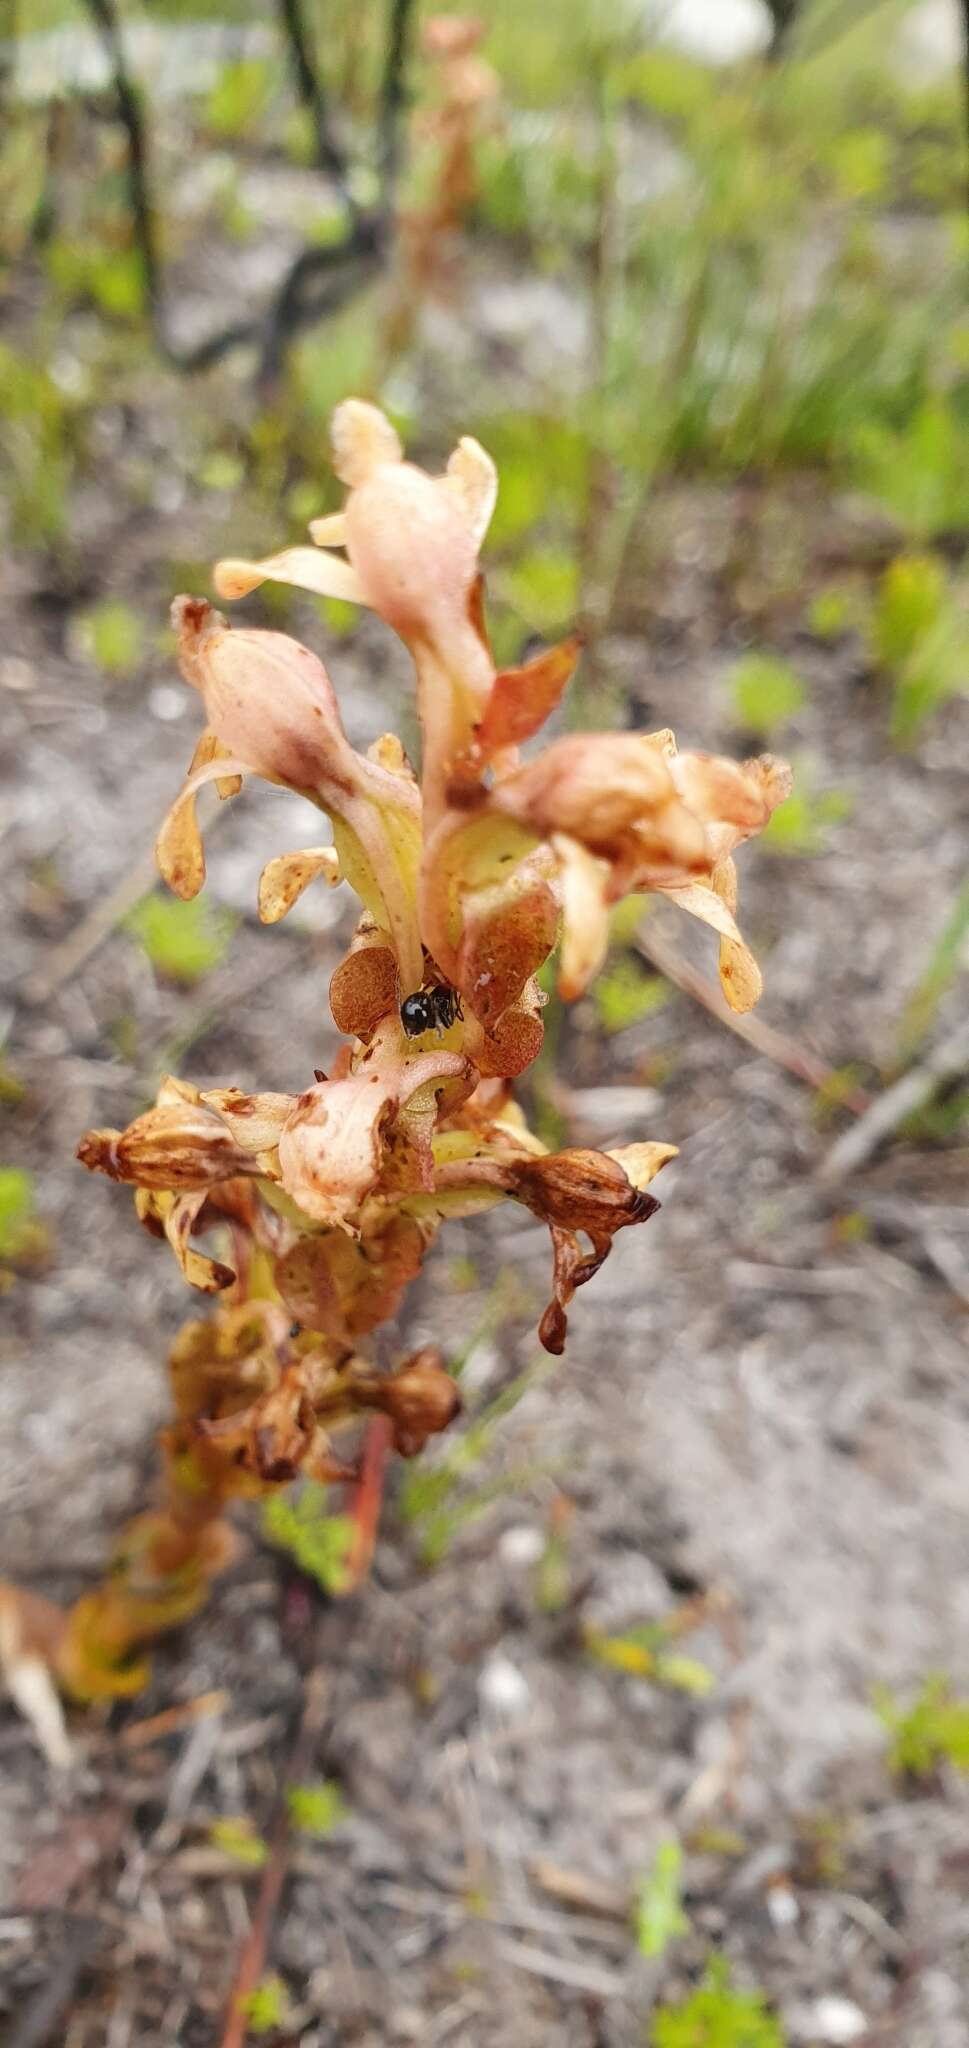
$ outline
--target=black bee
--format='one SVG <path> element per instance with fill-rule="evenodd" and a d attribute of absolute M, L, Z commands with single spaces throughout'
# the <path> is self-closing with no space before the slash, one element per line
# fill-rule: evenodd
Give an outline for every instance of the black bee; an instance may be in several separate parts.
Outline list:
<path fill-rule="evenodd" d="M 417 1037 L 432 1029 L 436 1029 L 438 1037 L 458 1019 L 464 1020 L 459 993 L 447 984 L 436 984 L 417 991 L 405 997 L 400 1004 L 400 1018 L 405 1034 L 411 1037 Z"/>

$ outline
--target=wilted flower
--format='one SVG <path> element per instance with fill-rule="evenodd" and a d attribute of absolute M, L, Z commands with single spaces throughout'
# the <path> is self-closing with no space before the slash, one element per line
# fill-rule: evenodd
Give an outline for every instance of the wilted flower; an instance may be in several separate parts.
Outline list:
<path fill-rule="evenodd" d="M 512 1195 L 549 1225 L 554 1255 L 554 1296 L 541 1320 L 539 1332 L 544 1348 L 557 1355 L 563 1351 L 567 1329 L 566 1309 L 577 1288 L 593 1278 L 607 1257 L 618 1229 L 648 1220 L 661 1205 L 645 1191 L 657 1172 L 677 1154 L 676 1147 L 648 1141 L 611 1153 L 575 1148 L 551 1155 L 502 1155 L 501 1146 L 442 1166 L 437 1180 L 440 1188 L 465 1192 L 489 1187 Z M 590 1240 L 591 1253 L 582 1251 L 581 1235 Z"/>

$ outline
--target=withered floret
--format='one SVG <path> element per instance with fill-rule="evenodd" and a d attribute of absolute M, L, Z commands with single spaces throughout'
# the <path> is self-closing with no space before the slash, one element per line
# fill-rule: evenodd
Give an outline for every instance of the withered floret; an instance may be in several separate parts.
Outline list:
<path fill-rule="evenodd" d="M 394 735 L 382 735 L 363 753 L 349 743 L 323 662 L 287 634 L 231 625 L 203 597 L 176 598 L 172 616 L 182 671 L 204 702 L 205 726 L 156 846 L 161 873 L 180 897 L 195 896 L 206 876 L 195 798 L 209 782 L 227 799 L 250 773 L 297 793 L 315 809 L 313 844 L 271 858 L 258 884 L 259 917 L 274 924 L 318 881 L 349 884 L 361 904 L 356 934 L 330 979 L 330 1010 L 344 1044 L 299 1094 L 198 1088 L 168 1077 L 155 1106 L 122 1130 L 90 1130 L 78 1148 L 83 1165 L 134 1185 L 139 1219 L 170 1244 L 189 1283 L 219 1299 L 210 1320 L 189 1323 L 171 1354 L 175 1418 L 165 1435 L 165 1504 L 130 1527 L 108 1586 L 76 1607 L 56 1647 L 60 1678 L 86 1697 L 130 1691 L 144 1678 L 143 1644 L 196 1607 L 233 1550 L 225 1506 L 304 1478 L 354 1485 L 351 1581 L 372 1553 L 381 1464 L 388 1446 L 410 1458 L 459 1414 L 460 1390 L 431 1345 L 384 1370 L 357 1347 L 395 1314 L 443 1222 L 511 1198 L 549 1227 L 554 1287 L 539 1328 L 546 1349 L 562 1352 L 572 1297 L 598 1273 L 618 1231 L 650 1220 L 659 1206 L 648 1187 L 676 1147 L 653 1141 L 548 1154 L 512 1101 L 508 1084 L 537 1058 L 543 1043 L 541 971 L 557 946 L 561 996 L 580 996 L 606 956 L 612 908 L 627 894 L 656 891 L 712 927 L 719 939 L 722 988 L 737 1011 L 758 1000 L 761 974 L 736 922 L 735 849 L 762 829 L 790 789 L 790 770 L 769 756 L 741 763 L 678 748 L 671 731 L 568 733 L 523 760 L 520 751 L 558 706 L 582 652 L 577 634 L 517 667 L 497 669 L 488 639 L 479 556 L 498 491 L 491 457 L 466 436 L 436 476 L 407 460 L 394 427 L 374 405 L 350 398 L 333 415 L 333 464 L 347 491 L 344 509 L 312 523 L 311 542 L 255 561 L 226 558 L 214 571 L 219 595 L 235 600 L 268 579 L 370 606 L 405 642 L 413 661 L 422 741 L 419 781 Z M 463 113 L 483 92 L 474 25 L 442 18 L 427 33 L 445 76 L 441 127 L 459 176 Z M 402 1023 L 416 1008 L 430 1028 L 411 1037 Z"/>

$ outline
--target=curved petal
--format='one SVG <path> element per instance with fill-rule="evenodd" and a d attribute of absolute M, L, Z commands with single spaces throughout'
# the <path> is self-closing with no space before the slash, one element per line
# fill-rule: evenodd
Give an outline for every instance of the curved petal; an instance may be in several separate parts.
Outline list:
<path fill-rule="evenodd" d="M 246 768 L 302 793 L 330 816 L 339 866 L 374 918 L 391 933 L 402 976 L 412 987 L 420 984 L 423 957 L 417 921 L 416 895 L 421 843 L 420 793 L 403 754 L 378 741 L 375 758 L 358 755 L 346 738 L 330 679 L 315 655 L 285 634 L 229 627 L 224 618 L 203 600 L 181 597 L 172 608 L 183 672 L 204 697 L 210 728 L 233 755 L 231 768 Z M 160 856 L 164 872 L 183 892 L 194 893 L 205 871 L 193 841 L 187 840 L 184 807 L 198 785 L 217 771 L 211 764 L 189 779 L 161 833 Z"/>
<path fill-rule="evenodd" d="M 703 883 L 696 882 L 681 886 L 663 888 L 661 893 L 720 934 L 719 969 L 721 983 L 726 1001 L 735 1012 L 744 1013 L 756 1004 L 762 992 L 762 977 L 756 961 L 740 932 L 730 909 L 713 888 Z"/>
<path fill-rule="evenodd" d="M 187 1283 L 202 1292 L 218 1292 L 233 1284 L 237 1276 L 233 1269 L 198 1252 L 190 1243 L 191 1236 L 205 1203 L 208 1190 L 204 1189 L 184 1194 L 137 1188 L 135 1198 L 136 1212 L 141 1222 L 155 1235 L 164 1235 L 172 1249 Z"/>
<path fill-rule="evenodd" d="M 196 749 L 185 784 L 164 818 L 155 842 L 155 860 L 162 878 L 177 896 L 188 901 L 198 894 L 205 881 L 206 869 L 203 842 L 198 824 L 195 799 L 199 788 L 215 780 L 220 796 L 229 797 L 240 788 L 247 764 L 230 761 L 214 734 L 207 730 L 202 736 Z"/>
<path fill-rule="evenodd" d="M 473 437 L 466 436 L 461 438 L 448 460 L 446 467 L 446 482 L 457 497 L 463 509 L 476 548 L 480 549 L 492 517 L 498 490 L 497 472 L 493 460 Z"/>
<path fill-rule="evenodd" d="M 218 561 L 213 568 L 213 584 L 219 596 L 230 601 L 244 597 L 266 580 L 285 583 L 318 595 L 360 603 L 366 601 L 359 579 L 350 564 L 338 557 L 303 546 L 295 546 L 259 560 L 225 558 Z"/>
<path fill-rule="evenodd" d="M 579 842 L 565 834 L 554 834 L 550 842 L 558 860 L 558 882 L 562 905 L 562 927 L 558 991 L 563 1000 L 570 1001 L 581 995 L 604 963 L 609 941 L 608 887 L 610 872 L 608 863 L 587 851 Z"/>
<path fill-rule="evenodd" d="M 259 920 L 267 925 L 278 922 L 285 916 L 312 881 L 322 876 L 332 888 L 341 878 L 339 859 L 334 846 L 325 846 L 276 856 L 266 864 L 260 877 L 258 895 Z"/>
<path fill-rule="evenodd" d="M 367 401 L 351 398 L 342 402 L 335 408 L 331 423 L 331 441 L 334 469 L 338 477 L 352 489 L 363 483 L 378 466 L 403 462 L 403 450 L 395 429 L 380 409 Z"/>
<path fill-rule="evenodd" d="M 319 547 L 345 547 L 346 537 L 346 524 L 344 512 L 320 516 L 309 523 L 309 531 L 314 544 Z"/>

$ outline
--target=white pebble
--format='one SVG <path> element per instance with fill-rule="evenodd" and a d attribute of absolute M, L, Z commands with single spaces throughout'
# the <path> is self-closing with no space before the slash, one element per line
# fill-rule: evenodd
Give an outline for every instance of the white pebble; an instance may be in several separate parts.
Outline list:
<path fill-rule="evenodd" d="M 153 687 L 149 694 L 149 706 L 153 715 L 162 722 L 175 722 L 183 716 L 188 702 L 188 693 L 177 685 L 161 684 Z"/>
<path fill-rule="evenodd" d="M 505 1656 L 495 1652 L 488 1660 L 481 1672 L 479 1680 L 479 1693 L 483 1706 L 501 1714 L 512 1716 L 521 1714 L 529 1705 L 531 1696 L 528 1683 L 521 1671 Z"/>
<path fill-rule="evenodd" d="M 867 2033 L 868 2022 L 863 2012 L 854 2002 L 836 1995 L 826 1995 L 817 2000 L 812 2011 L 812 2028 L 818 2038 L 836 2048 L 846 2048 Z"/>
<path fill-rule="evenodd" d="M 768 1913 L 774 1928 L 781 1929 L 796 1924 L 800 1916 L 800 1911 L 796 1897 L 791 1887 L 785 1884 L 773 1884 L 768 1887 L 766 1895 Z"/>
<path fill-rule="evenodd" d="M 522 1569 L 534 1566 L 542 1557 L 545 1547 L 545 1538 L 541 1530 L 535 1526 L 522 1524 L 513 1526 L 504 1531 L 498 1545 L 501 1561 L 511 1568 Z"/>

